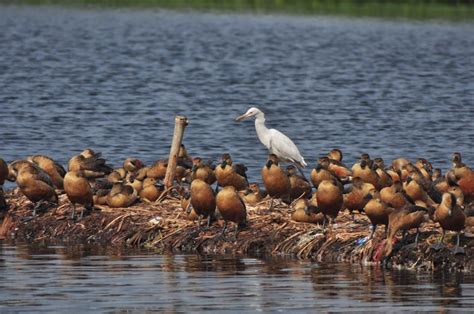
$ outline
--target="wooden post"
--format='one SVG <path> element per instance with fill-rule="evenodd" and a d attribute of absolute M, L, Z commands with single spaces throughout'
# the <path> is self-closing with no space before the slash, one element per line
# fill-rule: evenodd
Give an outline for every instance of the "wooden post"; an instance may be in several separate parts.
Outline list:
<path fill-rule="evenodd" d="M 184 134 L 184 130 L 188 123 L 188 119 L 184 116 L 176 116 L 175 121 L 175 126 L 173 138 L 170 152 L 169 156 L 167 169 L 165 177 L 164 182 L 166 188 L 170 188 L 173 184 L 174 177 L 175 177 L 177 162 L 178 155 Z"/>

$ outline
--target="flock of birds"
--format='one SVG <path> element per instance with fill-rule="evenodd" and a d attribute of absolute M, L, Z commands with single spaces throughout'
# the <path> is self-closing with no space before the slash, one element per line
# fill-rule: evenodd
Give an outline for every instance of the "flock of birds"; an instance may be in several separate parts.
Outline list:
<path fill-rule="evenodd" d="M 474 171 L 462 162 L 460 152 L 452 155 L 452 167 L 443 176 L 440 169 L 435 169 L 427 159 L 419 158 L 415 163 L 401 157 L 393 161 L 388 168 L 381 157 L 373 159 L 365 153 L 360 156 L 360 160 L 350 167 L 343 163 L 343 153 L 338 149 L 333 149 L 325 156 L 319 158 L 307 179 L 301 169 L 307 165 L 295 144 L 283 133 L 266 127 L 263 111 L 253 107 L 235 120 L 240 121 L 249 117 L 255 117 L 255 125 L 258 137 L 270 152 L 261 172 L 264 190 L 256 183 L 248 183 L 245 165 L 234 163 L 229 154 L 223 154 L 220 162 L 216 167 L 198 157 L 191 158 L 182 144 L 178 156 L 174 188 L 181 196 L 181 205 L 191 219 L 198 219 L 198 227 L 201 231 L 201 218 L 206 218 L 208 227 L 214 218 L 222 218 L 225 222 L 222 231 L 223 238 L 229 221 L 235 223 L 234 240 L 240 227 L 245 225 L 247 219 L 246 204 L 258 204 L 270 198 L 270 211 L 275 210 L 274 199 L 293 206 L 292 219 L 299 222 L 322 223 L 324 228 L 332 224 L 341 211 L 365 213 L 371 223 L 371 239 L 378 225 L 385 225 L 386 241 L 385 256 L 392 252 L 393 238 L 399 230 L 403 231 L 403 240 L 409 229 L 417 228 L 416 246 L 419 226 L 429 220 L 439 223 L 443 231 L 440 241 L 431 247 L 437 250 L 442 248 L 446 231 L 457 231 L 457 242 L 453 252 L 462 254 L 463 250 L 459 245 L 459 233 L 468 225 L 474 225 Z M 113 169 L 99 153 L 87 149 L 69 160 L 66 170 L 50 157 L 38 155 L 7 163 L 0 158 L 0 209 L 7 210 L 8 206 L 2 186 L 6 180 L 15 181 L 23 194 L 34 204 L 33 215 L 45 204 L 58 203 L 58 193 L 65 192 L 73 207 L 71 218 L 76 220 L 76 205 L 82 205 L 81 217 L 95 206 L 127 207 L 140 200 L 150 204 L 162 198 L 167 192 L 162 183 L 167 170 L 168 160 L 160 160 L 147 167 L 138 159 L 130 158 L 125 160 L 121 168 Z M 280 161 L 292 163 L 286 169 L 281 166 Z"/>

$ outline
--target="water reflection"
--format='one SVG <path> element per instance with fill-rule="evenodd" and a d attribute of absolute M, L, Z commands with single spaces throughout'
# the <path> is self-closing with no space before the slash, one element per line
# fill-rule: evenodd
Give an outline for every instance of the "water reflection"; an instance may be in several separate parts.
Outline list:
<path fill-rule="evenodd" d="M 15 246 L 0 243 L 0 289 L 4 302 L 0 306 L 0 311 L 10 310 L 59 311 L 69 309 L 72 305 L 79 311 L 144 311 L 149 310 L 172 311 L 195 310 L 262 311 L 311 310 L 328 311 L 369 310 L 375 308 L 388 311 L 409 310 L 446 311 L 456 309 L 469 309 L 474 303 L 474 275 L 459 273 L 455 274 L 406 271 L 384 271 L 378 267 L 367 267 L 345 264 L 318 264 L 286 258 L 256 258 L 237 256 L 159 255 L 149 251 L 134 251 L 88 246 L 69 247 L 19 244 Z"/>

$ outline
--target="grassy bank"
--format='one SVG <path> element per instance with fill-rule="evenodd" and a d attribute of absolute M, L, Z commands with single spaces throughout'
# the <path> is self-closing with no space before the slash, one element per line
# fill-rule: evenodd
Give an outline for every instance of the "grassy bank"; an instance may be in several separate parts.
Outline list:
<path fill-rule="evenodd" d="M 363 0 L 16 0 L 0 0 L 0 3 L 19 4 L 33 4 L 37 5 L 46 4 L 100 6 L 125 7 L 158 7 L 176 9 L 189 9 L 267 13 L 312 14 L 342 15 L 349 16 L 396 17 L 425 19 L 438 18 L 470 20 L 474 19 L 474 0 L 448 0 L 397 0 L 385 1 Z"/>

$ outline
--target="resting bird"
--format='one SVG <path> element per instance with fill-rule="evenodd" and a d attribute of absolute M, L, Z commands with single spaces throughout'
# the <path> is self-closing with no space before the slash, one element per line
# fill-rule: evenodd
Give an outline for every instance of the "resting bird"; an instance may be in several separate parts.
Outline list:
<path fill-rule="evenodd" d="M 297 147 L 289 137 L 275 129 L 268 129 L 265 125 L 265 120 L 264 113 L 256 107 L 252 107 L 244 114 L 236 118 L 236 121 L 241 121 L 249 117 L 255 116 L 255 126 L 258 137 L 262 144 L 266 146 L 270 154 L 274 154 L 281 160 L 293 163 L 302 168 L 307 165 L 304 159 L 300 153 Z"/>

